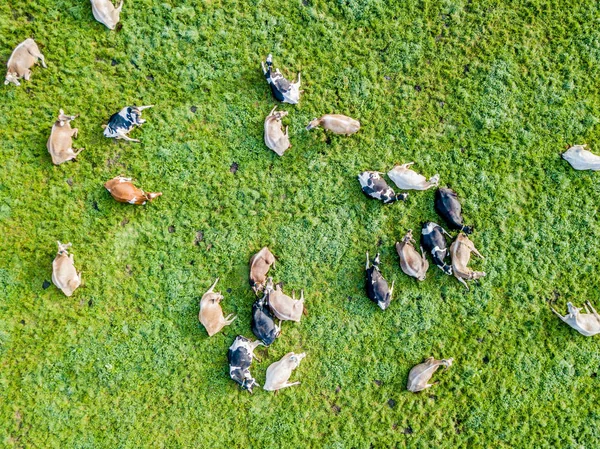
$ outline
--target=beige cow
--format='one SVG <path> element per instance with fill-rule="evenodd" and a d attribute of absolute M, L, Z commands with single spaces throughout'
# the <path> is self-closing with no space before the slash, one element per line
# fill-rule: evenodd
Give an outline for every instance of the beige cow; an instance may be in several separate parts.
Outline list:
<path fill-rule="evenodd" d="M 415 241 L 412 235 L 412 230 L 409 230 L 401 242 L 396 242 L 396 249 L 400 259 L 400 265 L 403 272 L 408 275 L 414 277 L 418 280 L 421 281 L 425 280 L 429 264 L 425 255 L 422 246 L 420 255 L 414 247 Z"/>
<path fill-rule="evenodd" d="M 114 4 L 109 0 L 91 0 L 92 10 L 94 18 L 99 22 L 103 24 L 110 29 L 113 30 L 116 26 L 120 19 L 120 13 L 122 9 L 123 5 L 123 0 L 121 0 L 119 6 L 115 8 Z"/>
<path fill-rule="evenodd" d="M 60 109 L 57 121 L 53 125 L 51 133 L 47 143 L 47 148 L 55 165 L 59 165 L 65 162 L 76 158 L 77 156 L 83 149 L 76 150 L 72 148 L 72 138 L 78 135 L 78 128 L 71 128 L 70 122 L 79 116 L 78 115 L 72 116 L 65 115 L 63 110 Z"/>
<path fill-rule="evenodd" d="M 238 316 L 231 317 L 233 314 L 224 317 L 220 302 L 225 297 L 219 292 L 214 292 L 214 289 L 219 279 L 218 277 L 214 283 L 206 293 L 202 297 L 200 303 L 199 320 L 205 328 L 209 336 L 213 336 L 220 331 L 226 326 L 231 324 Z"/>
<path fill-rule="evenodd" d="M 422 175 L 409 168 L 415 162 L 411 162 L 400 165 L 396 165 L 393 169 L 388 172 L 388 176 L 397 186 L 399 188 L 403 190 L 426 190 L 432 187 L 438 186 L 439 182 L 439 175 L 437 174 L 432 177 L 428 180 Z"/>
<path fill-rule="evenodd" d="M 162 192 L 153 192 L 147 193 L 133 185 L 131 178 L 127 178 L 120 176 L 118 176 L 104 183 L 105 188 L 109 191 L 113 198 L 119 202 L 123 202 L 131 204 L 144 205 L 147 201 L 151 201 L 157 197 L 161 196 Z"/>
<path fill-rule="evenodd" d="M 568 311 L 567 315 L 563 316 L 552 307 L 552 311 L 564 322 L 580 333 L 585 336 L 593 336 L 600 333 L 600 316 L 593 307 L 588 300 L 587 304 L 583 304 L 587 313 L 579 313 L 583 309 L 574 307 L 571 302 L 567 302 Z"/>
<path fill-rule="evenodd" d="M 297 354 L 290 352 L 284 356 L 279 361 L 275 362 L 269 366 L 266 372 L 266 380 L 263 389 L 269 391 L 276 391 L 288 387 L 299 385 L 299 381 L 290 383 L 289 379 L 294 369 L 297 368 L 302 360 L 306 355 L 305 353 Z"/>
<path fill-rule="evenodd" d="M 460 232 L 450 248 L 450 252 L 452 261 L 452 267 L 454 276 L 469 290 L 466 280 L 475 280 L 480 278 L 486 276 L 486 272 L 473 271 L 467 266 L 470 260 L 471 253 L 474 253 L 483 260 L 483 257 L 474 246 L 465 233 Z"/>
<path fill-rule="evenodd" d="M 348 136 L 359 131 L 360 127 L 360 123 L 359 121 L 344 115 L 338 114 L 326 114 L 317 119 L 318 118 L 313 119 L 306 128 L 307 131 L 321 126 L 323 129 L 328 130 L 336 134 L 344 135 Z"/>
<path fill-rule="evenodd" d="M 292 146 L 289 139 L 288 132 L 288 127 L 285 128 L 285 132 L 284 134 L 281 120 L 289 113 L 287 111 L 275 112 L 276 106 L 275 106 L 265 120 L 264 125 L 264 141 L 267 147 L 272 150 L 280 156 L 282 156 L 286 150 Z"/>
<path fill-rule="evenodd" d="M 285 295 L 282 290 L 280 285 L 273 287 L 273 278 L 268 278 L 265 292 L 268 294 L 267 299 L 269 307 L 273 313 L 278 319 L 299 322 L 304 311 L 304 302 L 303 289 L 301 292 L 301 298 L 298 300 L 295 299 L 295 291 L 292 297 Z"/>
<path fill-rule="evenodd" d="M 250 268 L 249 281 L 252 288 L 256 294 L 264 290 L 267 278 L 267 273 L 272 265 L 275 270 L 275 257 L 267 247 L 263 247 L 259 252 L 252 256 L 249 262 Z"/>
<path fill-rule="evenodd" d="M 52 264 L 53 269 L 52 276 L 52 281 L 66 296 L 70 297 L 73 293 L 81 284 L 81 273 L 76 271 L 74 264 L 74 255 L 68 253 L 67 249 L 73 245 L 71 243 L 63 244 L 59 241 L 57 241 L 58 247 L 58 252 Z"/>
<path fill-rule="evenodd" d="M 9 58 L 7 65 L 7 72 L 4 85 L 8 85 L 11 82 L 20 87 L 19 79 L 22 78 L 29 81 L 31 74 L 31 69 L 39 59 L 43 67 L 46 68 L 45 58 L 39 49 L 34 39 L 28 38 L 17 46 Z"/>
<path fill-rule="evenodd" d="M 434 385 L 428 383 L 434 373 L 440 366 L 444 366 L 446 369 L 452 365 L 453 360 L 452 358 L 440 360 L 436 360 L 434 357 L 430 357 L 424 362 L 413 367 L 409 373 L 407 386 L 407 390 L 415 393 L 427 389 Z"/>

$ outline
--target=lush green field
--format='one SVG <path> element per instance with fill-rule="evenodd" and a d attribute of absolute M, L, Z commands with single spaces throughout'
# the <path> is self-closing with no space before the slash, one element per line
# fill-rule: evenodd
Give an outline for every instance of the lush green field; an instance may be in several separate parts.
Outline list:
<path fill-rule="evenodd" d="M 0 447 L 31 448 L 392 448 L 397 447 L 600 448 L 598 339 L 579 335 L 551 314 L 549 302 L 564 312 L 568 300 L 580 306 L 586 298 L 599 307 L 598 173 L 574 171 L 559 155 L 567 144 L 586 143 L 600 154 L 600 37 L 597 1 L 492 1 L 298 0 L 283 2 L 163 0 L 125 0 L 120 30 L 112 32 L 94 20 L 88 0 L 18 0 L 0 3 L 0 61 L 4 66 L 15 45 L 34 36 L 49 66 L 33 68 L 32 81 L 0 88 Z M 423 284 L 401 273 L 393 244 L 411 227 L 418 237 L 422 220 L 440 221 L 433 209 L 433 191 L 411 193 L 406 203 L 385 206 L 362 195 L 355 175 L 366 169 L 387 171 L 397 162 L 416 161 L 414 169 L 428 176 L 436 173 L 461 196 L 466 221 L 477 226 L 472 240 L 487 259 L 470 263 L 489 274 L 469 291 L 432 265 Z M 304 289 L 309 313 L 300 323 L 284 323 L 283 335 L 253 365 L 252 372 L 262 385 L 267 366 L 290 350 L 309 354 L 291 378 L 303 383 L 274 395 L 259 389 L 251 396 L 229 379 L 226 353 L 236 334 L 250 335 L 250 311 L 254 296 L 247 283 L 249 256 L 267 244 L 280 260 L 275 275 L 287 291 Z M 281 159 L 263 145 L 263 120 L 275 103 L 259 67 L 268 52 L 289 79 L 302 70 L 304 94 L 299 106 L 284 105 L 293 146 Z M 85 149 L 76 162 L 53 167 L 45 145 L 59 108 L 81 116 L 71 124 L 81 131 L 74 147 Z M 197 320 L 199 298 L 219 275 L 225 313 L 239 314 L 234 324 L 210 339 Z M 365 251 L 381 252 L 384 276 L 396 281 L 395 298 L 387 312 L 380 311 L 364 294 Z M 77 268 L 83 270 L 83 286 L 69 299 L 50 284 L 56 241 L 71 242 Z M 143 115 L 149 122 L 131 134 L 140 144 L 105 139 L 101 127 L 111 114 L 130 104 L 155 104 Z M 139 187 L 164 194 L 149 205 L 137 207 L 114 202 L 102 184 L 118 174 L 134 177 Z M 441 383 L 418 395 L 405 390 L 409 368 L 430 356 L 455 358 L 453 367 L 434 376 Z M 344 113 L 362 121 L 362 130 L 350 139 L 303 129 L 311 118 L 329 112 Z"/>

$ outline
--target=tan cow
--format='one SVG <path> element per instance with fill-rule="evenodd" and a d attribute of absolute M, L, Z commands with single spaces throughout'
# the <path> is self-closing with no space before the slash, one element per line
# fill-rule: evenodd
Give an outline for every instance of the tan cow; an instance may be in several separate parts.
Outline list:
<path fill-rule="evenodd" d="M 421 281 L 425 280 L 429 264 L 421 246 L 421 255 L 417 252 L 413 244 L 416 243 L 412 235 L 412 230 L 409 230 L 403 239 L 401 243 L 396 242 L 396 249 L 400 259 L 400 265 L 403 272 L 408 275 L 414 277 L 418 280 Z"/>
<path fill-rule="evenodd" d="M 571 302 L 567 302 L 568 311 L 567 315 L 563 316 L 552 307 L 552 311 L 564 322 L 580 333 L 585 336 L 593 336 L 600 333 L 600 316 L 588 300 L 584 306 L 587 313 L 579 313 L 583 309 L 574 307 Z"/>
<path fill-rule="evenodd" d="M 396 165 L 393 169 L 388 172 L 388 176 L 397 186 L 399 188 L 403 190 L 426 190 L 439 184 L 439 174 L 435 175 L 428 180 L 422 175 L 409 168 L 415 162 L 412 162 L 400 165 Z"/>
<path fill-rule="evenodd" d="M 282 156 L 286 150 L 292 146 L 290 143 L 288 135 L 288 129 L 287 125 L 284 134 L 283 127 L 281 121 L 288 113 L 287 111 L 275 112 L 276 106 L 275 106 L 265 120 L 264 125 L 264 140 L 267 147 L 272 150 L 280 156 Z"/>
<path fill-rule="evenodd" d="M 28 38 L 17 46 L 9 58 L 7 65 L 8 70 L 5 79 L 5 85 L 7 85 L 11 82 L 20 87 L 19 79 L 22 78 L 29 81 L 31 74 L 31 69 L 39 59 L 43 67 L 46 68 L 45 60 L 36 43 L 33 39 Z"/>
<path fill-rule="evenodd" d="M 60 109 L 57 121 L 54 124 L 52 128 L 51 134 L 47 142 L 47 148 L 55 165 L 59 165 L 67 161 L 74 159 L 83 149 L 76 150 L 72 148 L 72 138 L 78 135 L 78 128 L 71 128 L 70 122 L 79 116 L 78 115 L 72 116 L 65 115 L 63 110 Z"/>
<path fill-rule="evenodd" d="M 127 178 L 120 176 L 118 176 L 104 183 L 105 188 L 109 191 L 115 200 L 131 204 L 144 205 L 147 201 L 151 201 L 157 197 L 161 196 L 162 192 L 155 192 L 147 193 L 131 184 L 131 178 Z"/>
<path fill-rule="evenodd" d="M 306 128 L 307 131 L 321 126 L 323 129 L 328 130 L 336 134 L 344 135 L 348 136 L 359 131 L 360 127 L 360 122 L 344 115 L 336 114 L 326 114 L 317 119 L 318 118 L 313 119 Z"/>
<path fill-rule="evenodd" d="M 122 9 L 123 5 L 123 0 L 116 9 L 111 0 L 91 0 L 92 10 L 94 18 L 99 22 L 103 24 L 110 29 L 113 30 L 116 26 L 120 19 L 120 13 Z"/>
<path fill-rule="evenodd" d="M 298 300 L 295 299 L 295 291 L 292 297 L 287 296 L 283 292 L 280 285 L 273 287 L 273 278 L 268 278 L 265 292 L 268 294 L 267 299 L 269 307 L 273 313 L 278 319 L 299 322 L 304 311 L 304 302 L 303 289 L 301 292 L 301 298 Z"/>
<path fill-rule="evenodd" d="M 452 365 L 453 360 L 452 358 L 440 360 L 436 360 L 434 357 L 430 357 L 424 362 L 413 367 L 409 373 L 407 386 L 407 390 L 415 393 L 429 388 L 434 385 L 428 383 L 434 373 L 440 366 L 444 366 L 446 369 Z"/>
<path fill-rule="evenodd" d="M 275 257 L 267 247 L 263 247 L 259 252 L 252 256 L 249 262 L 250 267 L 249 280 L 251 286 L 255 293 L 256 294 L 263 291 L 267 280 L 266 276 L 271 266 L 275 269 Z"/>
<path fill-rule="evenodd" d="M 214 283 L 206 293 L 201 297 L 199 316 L 199 320 L 205 328 L 209 336 L 213 336 L 226 326 L 231 324 L 238 316 L 231 317 L 233 314 L 224 317 L 220 302 L 225 297 L 219 292 L 214 292 L 214 289 L 219 279 L 218 277 Z"/>
<path fill-rule="evenodd" d="M 486 276 L 486 272 L 473 271 L 467 266 L 469 262 L 471 253 L 474 253 L 483 260 L 483 257 L 474 246 L 465 233 L 460 232 L 450 248 L 450 252 L 452 261 L 452 267 L 454 276 L 469 290 L 466 280 L 475 280 L 480 278 Z"/>
<path fill-rule="evenodd" d="M 52 278 L 53 283 L 67 296 L 70 297 L 73 293 L 81 284 L 81 272 L 77 272 L 74 266 L 74 256 L 68 253 L 67 249 L 73 245 L 71 243 L 63 244 L 59 241 L 57 241 L 58 247 L 58 252 L 52 264 L 53 269 Z"/>
<path fill-rule="evenodd" d="M 263 389 L 269 391 L 276 391 L 288 387 L 299 385 L 299 381 L 290 383 L 289 379 L 294 369 L 297 368 L 302 360 L 306 355 L 305 353 L 297 354 L 290 352 L 284 356 L 279 361 L 275 362 L 269 366 L 266 372 L 266 380 Z"/>

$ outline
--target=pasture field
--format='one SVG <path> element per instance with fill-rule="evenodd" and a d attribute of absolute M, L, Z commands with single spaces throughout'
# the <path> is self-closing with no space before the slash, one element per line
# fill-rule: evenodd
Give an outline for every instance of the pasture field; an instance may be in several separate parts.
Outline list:
<path fill-rule="evenodd" d="M 600 308 L 599 174 L 575 171 L 559 156 L 568 144 L 585 143 L 600 154 L 600 7 L 597 1 L 497 1 L 296 0 L 281 2 L 230 0 L 125 0 L 119 31 L 111 31 L 93 19 L 88 0 L 0 1 L 0 61 L 4 66 L 16 44 L 32 36 L 46 57 L 48 68 L 34 67 L 31 81 L 0 88 L 0 448 L 600 448 L 599 339 L 582 337 L 551 313 L 550 304 L 565 313 L 568 300 L 579 306 L 587 299 Z M 421 221 L 440 221 L 433 208 L 434 191 L 411 192 L 407 202 L 388 205 L 364 197 L 355 176 L 365 169 L 387 172 L 396 163 L 412 161 L 426 177 L 436 173 L 461 196 L 466 223 L 476 225 L 472 240 L 486 258 L 470 265 L 488 274 L 468 291 L 433 265 L 421 284 L 401 273 L 394 245 L 410 227 L 419 237 Z M 285 291 L 304 289 L 308 313 L 299 324 L 284 322 L 282 336 L 267 350 L 260 347 L 251 372 L 262 385 L 267 366 L 291 350 L 308 354 L 291 378 L 303 384 L 272 394 L 257 388 L 252 396 L 229 379 L 226 352 L 237 333 L 250 337 L 250 313 L 254 295 L 248 284 L 248 258 L 266 244 L 278 258 L 275 280 L 284 282 Z M 263 146 L 263 120 L 275 104 L 259 66 L 269 52 L 288 79 L 301 70 L 304 92 L 299 106 L 283 105 L 293 147 L 281 158 Z M 81 116 L 72 123 L 80 132 L 74 146 L 85 149 L 76 162 L 53 166 L 45 144 L 59 109 Z M 48 283 L 57 241 L 72 242 L 76 268 L 83 270 L 83 284 L 70 299 Z M 199 299 L 218 275 L 224 313 L 237 313 L 235 323 L 210 339 L 198 321 Z M 383 274 L 397 286 L 391 307 L 383 313 L 364 294 L 365 252 L 381 252 Z M 141 144 L 105 139 L 101 127 L 113 113 L 130 104 L 155 104 L 143 114 L 148 123 L 131 133 Z M 409 369 L 429 356 L 455 358 L 453 367 L 434 376 L 440 383 L 419 395 L 405 391 Z M 122 173 L 146 190 L 164 192 L 153 203 L 137 207 L 114 202 L 102 183 Z M 361 120 L 361 132 L 348 138 L 303 129 L 313 117 L 335 111 Z"/>

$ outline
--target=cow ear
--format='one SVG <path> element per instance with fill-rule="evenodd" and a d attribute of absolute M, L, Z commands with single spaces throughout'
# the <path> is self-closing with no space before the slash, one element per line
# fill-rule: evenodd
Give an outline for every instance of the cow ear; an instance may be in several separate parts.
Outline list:
<path fill-rule="evenodd" d="M 60 115 L 64 115 L 64 110 L 63 109 L 59 109 L 59 113 Z"/>

